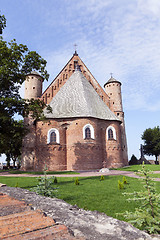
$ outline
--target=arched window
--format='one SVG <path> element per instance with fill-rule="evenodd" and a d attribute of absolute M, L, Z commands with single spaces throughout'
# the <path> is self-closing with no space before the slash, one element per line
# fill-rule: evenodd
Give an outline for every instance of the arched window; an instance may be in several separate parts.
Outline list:
<path fill-rule="evenodd" d="M 89 127 L 88 126 L 85 130 L 85 138 L 87 139 L 91 138 L 91 132 Z"/>
<path fill-rule="evenodd" d="M 94 129 L 92 125 L 90 124 L 88 124 L 84 126 L 83 129 L 83 138 L 86 139 L 90 139 L 90 138 L 94 139 Z"/>
<path fill-rule="evenodd" d="M 113 139 L 113 130 L 110 128 L 108 131 L 108 139 Z"/>
<path fill-rule="evenodd" d="M 48 133 L 47 137 L 47 141 L 48 145 L 50 143 L 58 143 L 59 144 L 60 143 L 60 139 L 59 132 L 57 129 L 53 128 L 49 130 Z"/>
<path fill-rule="evenodd" d="M 113 126 L 109 126 L 106 131 L 107 131 L 107 140 L 114 140 L 112 139 L 116 140 L 116 132 L 114 127 Z"/>
<path fill-rule="evenodd" d="M 54 130 L 52 133 L 51 131 L 50 138 L 50 143 L 56 143 L 57 138 L 56 133 Z"/>

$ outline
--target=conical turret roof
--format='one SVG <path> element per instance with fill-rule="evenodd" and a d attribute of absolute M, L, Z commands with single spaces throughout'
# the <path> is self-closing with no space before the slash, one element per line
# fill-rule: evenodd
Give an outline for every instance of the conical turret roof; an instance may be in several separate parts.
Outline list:
<path fill-rule="evenodd" d="M 102 100 L 92 86 L 80 71 L 76 70 L 71 76 L 68 80 L 61 88 L 54 98 L 52 100 L 49 105 L 52 107 L 52 113 L 48 113 L 46 108 L 45 110 L 44 108 L 44 114 L 46 118 L 63 118 L 86 117 L 92 117 L 100 119 L 109 120 L 113 120 L 120 121 L 115 115 L 107 106 Z"/>
<path fill-rule="evenodd" d="M 106 85 L 110 83 L 115 83 L 113 82 L 118 83 L 121 85 L 121 82 L 117 80 L 111 76 L 111 77 L 104 85 L 105 88 L 105 84 Z"/>

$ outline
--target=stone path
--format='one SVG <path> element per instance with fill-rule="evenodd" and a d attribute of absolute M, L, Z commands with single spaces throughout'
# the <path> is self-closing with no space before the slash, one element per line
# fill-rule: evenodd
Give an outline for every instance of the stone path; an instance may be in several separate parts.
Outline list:
<path fill-rule="evenodd" d="M 116 175 L 122 175 L 130 177 L 138 178 L 142 178 L 135 173 L 130 171 L 114 170 L 109 170 L 109 172 L 99 173 L 101 172 L 95 171 L 79 171 L 79 174 L 62 174 L 46 175 L 48 176 L 65 177 L 85 177 L 98 176 L 105 175 L 103 176 Z M 11 174 L 8 172 L 0 172 L 0 176 L 15 177 L 32 177 L 45 176 L 43 175 L 26 174 Z M 154 181 L 160 181 L 160 178 L 154 178 Z M 160 173 L 160 171 L 154 171 L 154 173 Z"/>

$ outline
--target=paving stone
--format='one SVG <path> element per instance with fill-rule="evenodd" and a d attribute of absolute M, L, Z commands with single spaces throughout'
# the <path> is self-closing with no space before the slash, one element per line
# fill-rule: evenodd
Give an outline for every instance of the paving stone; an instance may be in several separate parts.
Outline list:
<path fill-rule="evenodd" d="M 0 210 L 1 214 L 0 221 L 0 239 L 7 239 L 18 240 L 25 239 L 23 240 L 41 239 L 50 240 L 54 239 L 65 240 L 73 240 L 77 239 L 84 240 L 84 238 L 75 238 L 73 235 L 65 225 L 60 225 L 55 223 L 52 217 L 48 217 L 40 210 L 33 211 L 24 201 L 15 200 L 14 198 L 0 192 Z"/>
<path fill-rule="evenodd" d="M 39 240 L 43 239 L 48 240 L 76 240 L 84 240 L 84 238 L 76 238 L 70 234 L 70 233 L 67 227 L 63 225 L 54 225 L 56 226 L 48 227 L 48 228 L 35 231 L 23 234 L 20 234 L 17 239 L 17 235 L 12 237 L 6 238 L 4 239 L 9 240 L 18 240 L 16 239 L 24 240 L 28 240 L 39 239 Z"/>
<path fill-rule="evenodd" d="M 20 234 L 27 232 L 30 232 L 35 231 L 35 230 L 44 228 L 49 227 L 55 224 L 54 220 L 52 218 L 46 217 L 43 213 L 36 211 L 26 211 L 28 212 L 23 212 L 0 217 L 0 238 L 7 237 Z"/>
<path fill-rule="evenodd" d="M 30 208 L 30 207 L 26 205 L 27 204 L 23 201 L 16 200 L 16 199 L 5 194 L 2 194 L 1 192 L 0 197 L 0 216 L 5 216 L 11 214 L 17 213 L 31 209 Z"/>

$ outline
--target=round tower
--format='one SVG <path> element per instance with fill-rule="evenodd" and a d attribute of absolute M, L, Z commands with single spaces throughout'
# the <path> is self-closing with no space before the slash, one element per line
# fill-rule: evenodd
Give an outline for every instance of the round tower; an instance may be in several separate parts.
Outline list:
<path fill-rule="evenodd" d="M 109 99 L 110 104 L 109 106 L 112 112 L 113 111 L 117 117 L 121 119 L 122 117 L 123 119 L 123 108 L 122 104 L 121 89 L 121 82 L 118 81 L 112 77 L 111 77 L 104 86 L 106 92 L 109 97 L 110 101 Z"/>
<path fill-rule="evenodd" d="M 36 99 L 40 97 L 41 97 L 42 91 L 42 87 L 43 79 L 40 75 L 40 74 L 35 71 L 32 72 L 26 76 L 25 85 L 25 94 L 24 98 L 27 99 L 32 99 L 30 98 Z"/>
<path fill-rule="evenodd" d="M 36 128 L 34 119 L 32 118 L 30 114 L 26 117 L 24 119 L 24 123 L 29 130 L 28 134 L 23 138 L 23 144 L 22 149 L 23 147 L 21 159 L 22 161 L 21 165 L 21 169 L 24 170 L 28 169 L 33 170 L 34 168 L 34 163 L 36 155 L 36 150 L 35 152 L 36 146 Z M 43 78 L 36 72 L 34 71 L 27 75 L 26 74 L 25 85 L 25 99 L 27 99 L 29 100 L 33 98 L 34 99 L 40 98 L 42 94 L 42 86 Z"/>
<path fill-rule="evenodd" d="M 120 126 L 121 138 L 121 145 L 123 153 L 123 163 L 126 165 L 128 165 L 128 155 L 127 144 L 125 126 L 124 115 L 122 102 L 121 87 L 121 82 L 118 81 L 111 76 L 111 77 L 104 86 L 106 92 L 109 97 L 109 107 L 111 111 L 115 113 L 115 114 L 121 121 L 122 122 Z"/>

